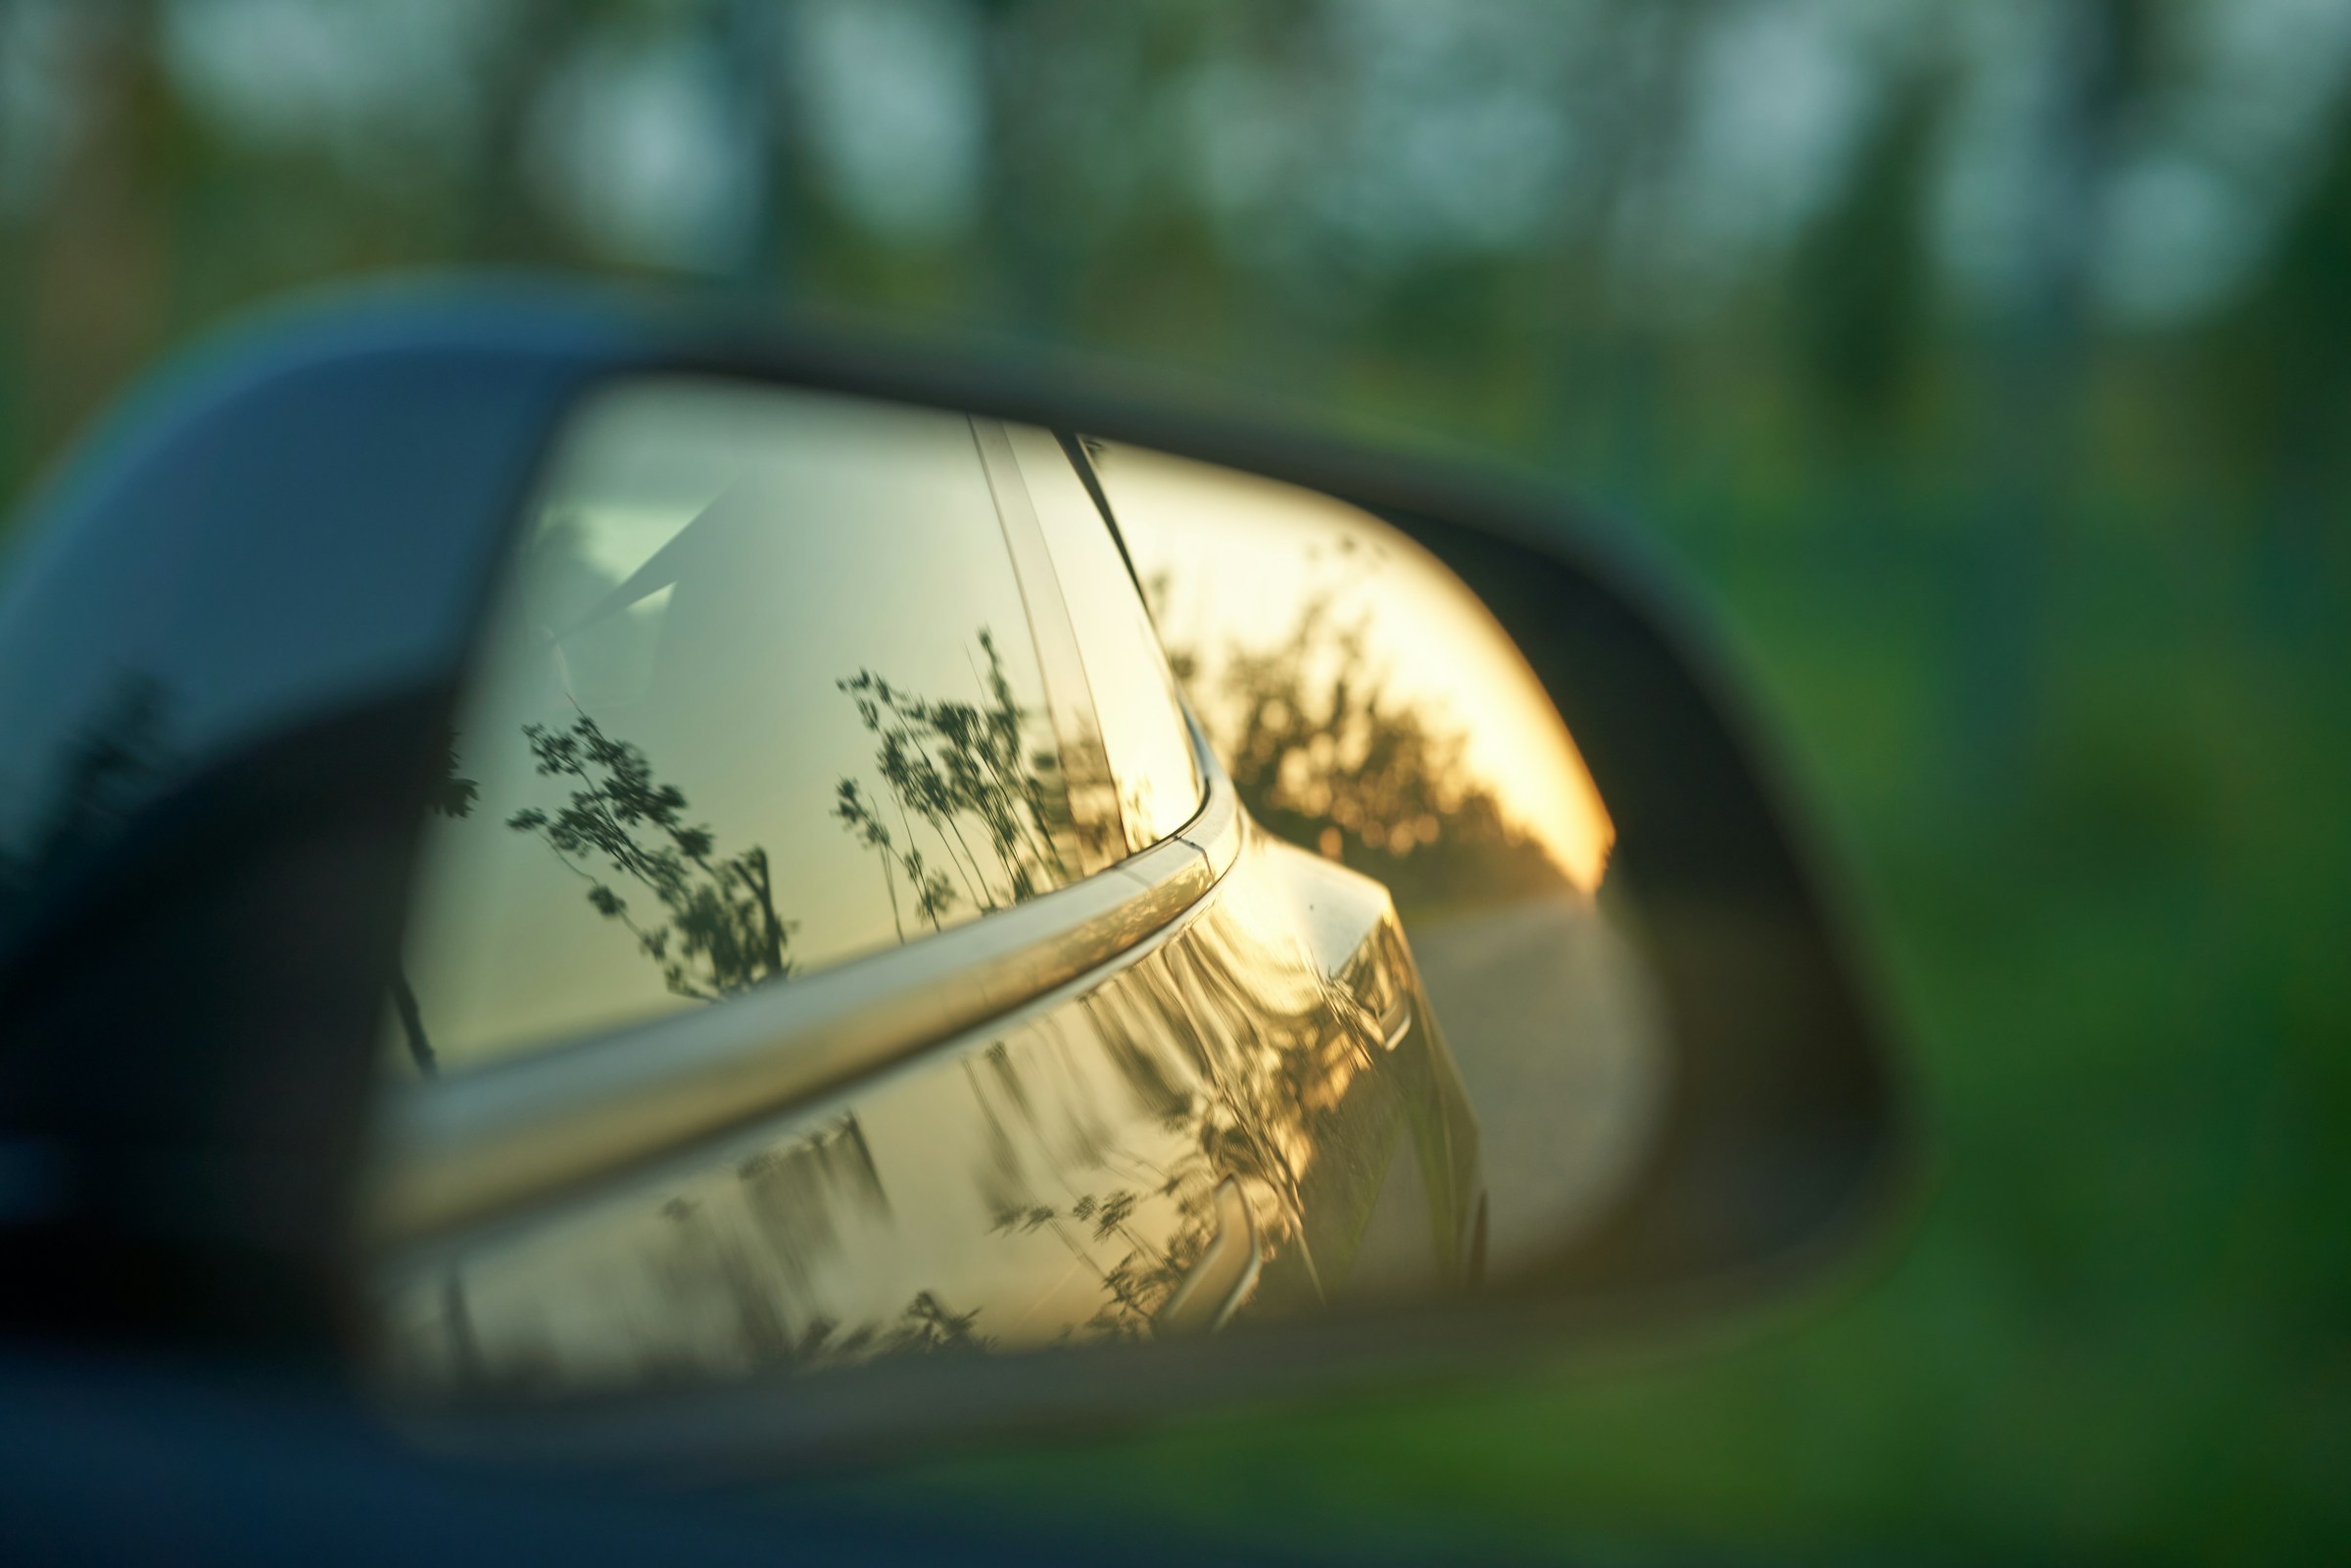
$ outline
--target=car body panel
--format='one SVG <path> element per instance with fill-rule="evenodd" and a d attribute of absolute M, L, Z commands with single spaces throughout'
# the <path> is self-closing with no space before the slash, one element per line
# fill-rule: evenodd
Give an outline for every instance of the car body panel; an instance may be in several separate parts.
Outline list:
<path fill-rule="evenodd" d="M 1062 994 L 696 1151 L 450 1246 L 411 1249 L 387 1285 L 381 1354 L 392 1386 L 408 1394 L 573 1393 L 855 1363 L 883 1354 L 1146 1337 L 1168 1329 L 1174 1298 L 1232 1221 L 1218 1194 L 1236 1183 L 1262 1267 L 1240 1315 L 1268 1318 L 1315 1311 L 1360 1288 L 1450 1290 L 1463 1280 L 1475 1126 L 1439 1035 L 1380 1022 L 1415 1006 L 1416 986 L 1386 896 L 1363 878 L 1245 831 L 1227 874 L 1167 928 Z M 1388 1186 L 1412 1195 L 1416 1228 L 1371 1224 Z"/>

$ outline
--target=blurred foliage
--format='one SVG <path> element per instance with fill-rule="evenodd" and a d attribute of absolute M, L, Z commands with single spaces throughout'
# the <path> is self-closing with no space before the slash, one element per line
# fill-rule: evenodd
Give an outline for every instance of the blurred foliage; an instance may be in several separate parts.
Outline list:
<path fill-rule="evenodd" d="M 2326 0 L 1593 0 L 1559 5 L 668 0 L 0 0 L 0 479 L 13 494 L 149 359 L 241 306 L 310 284 L 461 261 L 659 277 L 839 312 L 1076 345 L 1300 400 L 1541 467 L 1649 533 L 1710 600 L 1837 832 L 1916 1049 L 1938 1171 L 1910 1234 L 1856 1278 L 1743 1344 L 1660 1365 L 1580 1368 L 1465 1393 L 1397 1393 L 1310 1415 L 1214 1417 L 1135 1442 L 944 1464 L 919 1483 L 1024 1506 L 1224 1525 L 1382 1549 L 1627 1543 L 1868 1556 L 1940 1550 L 2205 1559 L 2314 1555 L 2351 1533 L 2351 1238 L 2339 1211 L 2351 1181 L 2351 966 L 2345 465 L 2351 462 L 2351 9 Z"/>

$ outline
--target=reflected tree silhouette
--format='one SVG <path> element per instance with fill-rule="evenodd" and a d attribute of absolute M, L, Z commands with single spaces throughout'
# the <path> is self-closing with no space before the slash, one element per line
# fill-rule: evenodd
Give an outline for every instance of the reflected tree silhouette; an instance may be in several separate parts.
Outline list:
<path fill-rule="evenodd" d="M 805 1370 L 881 1356 L 993 1348 L 993 1342 L 976 1330 L 980 1309 L 956 1312 L 938 1290 L 919 1290 L 893 1321 L 869 1321 L 848 1327 L 808 1305 L 817 1259 L 840 1248 L 840 1220 L 853 1212 L 869 1221 L 889 1215 L 889 1207 L 857 1117 L 851 1114 L 789 1143 L 741 1161 L 733 1169 L 751 1228 L 733 1232 L 713 1221 L 704 1204 L 679 1195 L 660 1209 L 669 1237 L 657 1264 L 668 1294 L 691 1311 L 696 1303 L 723 1303 L 733 1350 L 756 1366 Z"/>
<path fill-rule="evenodd" d="M 1289 842 L 1333 858 L 1383 882 L 1402 907 L 1562 891 L 1569 882 L 1545 847 L 1507 819 L 1496 796 L 1465 762 L 1466 737 L 1432 704 L 1400 696 L 1374 653 L 1372 612 L 1341 613 L 1349 590 L 1373 564 L 1352 541 L 1341 541 L 1334 570 L 1304 594 L 1290 628 L 1271 642 L 1210 648 L 1169 645 L 1170 664 L 1187 687 L 1241 799 L 1259 826 Z M 1164 570 L 1148 585 L 1164 625 L 1175 583 Z"/>
<path fill-rule="evenodd" d="M 1101 1339 L 1138 1339 L 1146 1336 L 1153 1321 L 1213 1234 L 1200 1222 L 1187 1199 L 1176 1230 L 1163 1243 L 1152 1243 L 1137 1233 L 1131 1221 L 1145 1195 L 1129 1189 L 1115 1189 L 1103 1195 L 1082 1194 L 1063 1208 L 1040 1204 L 1004 1207 L 995 1214 L 990 1234 L 1031 1234 L 1048 1228 L 1098 1282 L 1104 1299 L 1082 1329 Z M 1181 1176 L 1171 1176 L 1155 1197 L 1176 1198 L 1183 1184 Z M 1124 1245 L 1124 1253 L 1105 1265 L 1101 1248 Z M 1073 1339 L 1080 1325 L 1068 1325 L 1060 1338 Z"/>
<path fill-rule="evenodd" d="M 897 937 L 944 927 L 960 907 L 982 912 L 1004 907 L 1067 880 L 1069 863 L 1062 848 L 1069 813 L 1053 783 L 1060 764 L 1055 750 L 1025 743 L 1031 716 L 1017 698 L 993 636 L 982 627 L 975 640 L 986 662 L 978 702 L 927 697 L 867 669 L 837 682 L 876 743 L 872 761 L 878 784 L 842 776 L 831 815 L 881 862 Z M 691 822 L 685 791 L 658 777 L 643 749 L 580 711 L 567 727 L 528 724 L 522 729 L 538 776 L 569 781 L 568 800 L 560 807 L 525 806 L 504 819 L 509 830 L 538 836 L 562 864 L 585 881 L 587 903 L 630 932 L 675 995 L 712 1002 L 795 973 L 791 941 L 799 922 L 780 916 L 769 854 L 760 844 L 724 854 L 710 826 Z M 471 808 L 472 784 L 454 778 L 454 752 L 434 809 L 457 817 Z M 647 894 L 659 914 L 642 909 Z"/>
<path fill-rule="evenodd" d="M 934 1292 L 926 1289 L 915 1296 L 887 1339 L 885 1354 L 922 1354 L 945 1351 L 987 1351 L 995 1348 L 992 1339 L 975 1332 L 974 1325 L 980 1314 L 979 1309 L 957 1314 Z"/>
<path fill-rule="evenodd" d="M 1209 1197 L 1216 1182 L 1212 1174 L 1204 1188 L 1196 1150 L 1167 1169 L 1121 1151 L 1104 1151 L 1099 1166 L 1114 1173 L 1121 1164 L 1140 1164 L 1157 1183 L 1079 1193 L 1062 1205 L 998 1199 L 988 1231 L 995 1235 L 1052 1234 L 1094 1278 L 1101 1292 L 1101 1303 L 1087 1321 L 1064 1327 L 1060 1338 L 1070 1339 L 1080 1329 L 1101 1340 L 1145 1338 L 1158 1313 L 1215 1234 Z M 1152 1241 L 1137 1224 L 1154 1205 L 1174 1203 L 1175 1224 L 1163 1241 Z"/>
<path fill-rule="evenodd" d="M 902 879 L 917 921 L 937 929 L 960 896 L 981 912 L 1023 900 L 1068 879 L 1069 865 L 1061 849 L 1069 811 L 1046 779 L 1060 767 L 1053 750 L 1025 751 L 1026 712 L 1017 701 L 992 634 L 983 627 L 975 640 L 986 660 L 984 704 L 926 698 L 865 669 L 838 683 L 876 740 L 875 766 L 883 784 L 880 798 L 851 777 L 840 780 L 835 815 L 880 861 L 901 941 L 907 935 L 898 887 Z M 927 829 L 934 856 L 926 856 L 915 824 Z"/>
<path fill-rule="evenodd" d="M 677 995 L 713 1001 L 792 973 L 789 936 L 795 926 L 777 917 L 767 852 L 756 845 L 734 855 L 720 856 L 712 830 L 686 821 L 687 799 L 676 785 L 659 782 L 639 747 L 608 736 L 584 712 L 564 731 L 534 723 L 523 728 L 540 776 L 574 780 L 568 803 L 555 811 L 526 806 L 505 819 L 507 828 L 540 836 L 558 860 L 588 882 L 587 899 L 600 914 L 626 927 Z M 659 920 L 640 920 L 627 898 L 584 863 L 593 859 L 650 893 L 664 913 Z"/>
<path fill-rule="evenodd" d="M 1018 1059 L 999 1042 L 985 1056 L 994 1071 L 972 1080 L 991 1128 L 992 1164 L 978 1177 L 991 1196 L 991 1234 L 1053 1234 L 1098 1284 L 1102 1299 L 1081 1332 L 1096 1339 L 1144 1339 L 1218 1231 L 1215 1192 L 1227 1177 L 1237 1179 L 1252 1210 L 1269 1274 L 1259 1300 L 1275 1310 L 1313 1309 L 1343 1287 L 1353 1237 L 1310 1229 L 1310 1213 L 1358 1214 L 1383 1168 L 1405 1102 L 1386 1081 L 1360 1022 L 1317 1002 L 1290 1013 L 1270 1009 L 1249 969 L 1264 959 L 1205 927 L 1192 941 L 1161 951 L 1083 1002 L 1089 1031 L 1158 1130 L 1178 1140 L 1176 1157 L 1153 1160 L 1128 1147 L 1089 1146 L 1081 1163 L 1112 1179 L 1091 1191 L 1067 1185 L 1076 1162 L 1049 1149 Z M 1023 1147 L 1040 1149 L 1042 1165 L 1068 1190 L 1049 1201 L 1028 1178 Z M 1357 1093 L 1377 1097 L 1392 1115 L 1348 1102 Z"/>

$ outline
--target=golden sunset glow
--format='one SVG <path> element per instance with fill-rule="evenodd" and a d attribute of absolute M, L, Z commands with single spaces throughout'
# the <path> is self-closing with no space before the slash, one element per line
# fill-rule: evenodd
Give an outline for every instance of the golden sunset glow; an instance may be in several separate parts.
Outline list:
<path fill-rule="evenodd" d="M 1236 653 L 1261 652 L 1287 634 L 1318 595 L 1327 595 L 1333 623 L 1365 626 L 1364 667 L 1352 678 L 1382 681 L 1391 696 L 1415 706 L 1434 728 L 1463 736 L 1461 767 L 1497 799 L 1509 821 L 1544 846 L 1574 885 L 1588 893 L 1599 885 L 1613 839 L 1613 826 L 1561 720 L 1524 658 L 1480 600 L 1428 552 L 1380 520 L 1321 494 L 1143 450 L 1110 444 L 1098 454 L 1100 473 L 1140 576 L 1161 592 L 1160 630 L 1169 645 L 1194 650 L 1202 665 L 1193 683 L 1194 703 L 1212 710 L 1222 668 Z M 1410 822 L 1376 826 L 1386 835 L 1434 833 Z"/>

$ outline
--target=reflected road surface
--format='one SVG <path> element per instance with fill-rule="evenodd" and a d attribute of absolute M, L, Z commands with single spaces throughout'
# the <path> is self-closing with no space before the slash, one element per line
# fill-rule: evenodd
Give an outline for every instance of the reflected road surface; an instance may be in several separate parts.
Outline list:
<path fill-rule="evenodd" d="M 1581 896 L 1563 895 L 1467 911 L 1404 916 L 1410 944 L 1478 1117 L 1484 1172 L 1490 1195 L 1489 1273 L 1497 1279 L 1556 1249 L 1595 1216 L 1632 1174 L 1652 1128 L 1666 1067 L 1662 1029 L 1633 952 Z"/>

